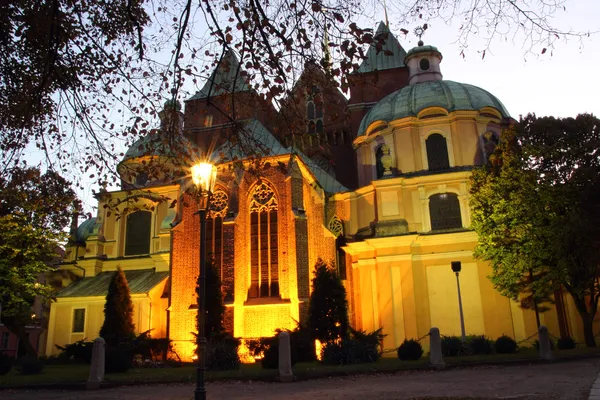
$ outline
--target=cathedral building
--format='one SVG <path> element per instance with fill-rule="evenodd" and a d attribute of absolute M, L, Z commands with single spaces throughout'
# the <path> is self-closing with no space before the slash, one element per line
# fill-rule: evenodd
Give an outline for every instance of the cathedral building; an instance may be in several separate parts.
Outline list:
<path fill-rule="evenodd" d="M 184 113 L 179 105 L 168 101 L 161 115 L 161 128 L 134 143 L 119 166 L 122 190 L 98 194 L 98 215 L 78 226 L 62 267 L 78 278 L 57 293 L 49 314 L 46 353 L 56 353 L 56 346 L 96 337 L 104 320 L 103 309 L 108 283 L 117 267 L 124 269 L 131 290 L 137 332 L 151 331 L 152 337 L 169 337 L 180 359 L 192 360 L 197 311 L 195 286 L 199 267 L 199 222 L 188 170 L 190 160 L 209 153 L 219 171 L 207 218 L 206 248 L 221 277 L 226 328 L 233 336 L 245 339 L 273 336 L 276 329 L 292 328 L 306 319 L 314 265 L 319 257 L 335 264 L 347 290 L 351 326 L 368 331 L 383 328 L 385 349 L 395 348 L 405 339 L 422 337 L 434 325 L 445 335 L 461 334 L 456 281 L 450 262 L 461 261 L 460 279 L 466 334 L 483 334 L 494 339 L 505 333 L 520 341 L 536 331 L 535 314 L 498 293 L 489 281 L 490 267 L 472 256 L 478 238 L 470 227 L 469 191 L 472 167 L 485 164 L 503 129 L 513 121 L 505 107 L 494 95 L 476 86 L 442 79 L 442 54 L 436 47 L 422 43 L 406 52 L 382 22 L 376 32 L 386 38 L 382 49 L 372 44 L 359 70 L 352 76 L 349 97 L 343 96 L 319 66 L 308 62 L 291 93 L 277 110 L 249 85 L 235 53 L 226 53 L 202 89 L 185 102 Z M 570 298 L 557 292 L 555 302 L 540 318 L 553 334 L 582 338 L 581 322 Z M 176 129 L 169 139 L 187 150 L 184 155 L 163 143 L 168 129 Z M 170 167 L 152 175 L 143 171 L 158 161 Z"/>

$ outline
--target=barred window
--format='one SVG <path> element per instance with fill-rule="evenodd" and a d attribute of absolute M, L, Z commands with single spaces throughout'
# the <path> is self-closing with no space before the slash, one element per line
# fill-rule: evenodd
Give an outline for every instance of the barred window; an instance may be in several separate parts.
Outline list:
<path fill-rule="evenodd" d="M 447 144 L 446 139 L 440 134 L 435 133 L 429 136 L 426 141 L 426 145 L 427 157 L 429 169 L 433 171 L 449 169 L 450 168 Z"/>
<path fill-rule="evenodd" d="M 150 245 L 151 223 L 152 213 L 145 211 L 137 211 L 127 216 L 126 225 L 125 256 L 149 254 L 150 250 Z"/>
<path fill-rule="evenodd" d="M 437 194 L 430 197 L 429 203 L 431 226 L 431 230 L 440 230 L 457 228 L 461 228 L 462 224 L 459 200 L 457 195 L 452 193 L 444 193 L 442 194 Z"/>
<path fill-rule="evenodd" d="M 84 332 L 85 320 L 85 309 L 74 309 L 73 312 L 73 318 L 72 333 L 82 333 Z"/>
<path fill-rule="evenodd" d="M 279 297 L 278 270 L 278 203 L 274 192 L 270 186 L 263 182 L 254 188 L 250 203 L 250 233 L 251 257 L 249 298 L 266 297 Z"/>

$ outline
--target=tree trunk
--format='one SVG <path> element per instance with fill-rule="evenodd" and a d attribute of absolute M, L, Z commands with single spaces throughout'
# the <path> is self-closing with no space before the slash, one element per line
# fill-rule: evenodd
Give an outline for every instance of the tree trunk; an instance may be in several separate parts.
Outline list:
<path fill-rule="evenodd" d="M 11 323 L 9 319 L 8 321 L 4 321 L 7 329 L 18 337 L 20 343 L 25 350 L 25 356 L 29 358 L 37 358 L 38 356 L 36 349 L 31 344 L 29 336 L 26 331 L 25 327 L 24 327 L 17 323 Z"/>
<path fill-rule="evenodd" d="M 588 313 L 584 313 L 580 312 L 583 322 L 584 338 L 586 347 L 596 347 L 596 344 L 593 329 L 593 314 Z"/>

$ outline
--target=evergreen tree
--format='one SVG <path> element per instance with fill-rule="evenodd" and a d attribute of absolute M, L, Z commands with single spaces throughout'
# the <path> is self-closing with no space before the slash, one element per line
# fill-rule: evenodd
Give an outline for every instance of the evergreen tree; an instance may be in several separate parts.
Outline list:
<path fill-rule="evenodd" d="M 205 309 L 206 313 L 205 322 L 205 336 L 207 339 L 218 338 L 221 336 L 224 330 L 223 324 L 223 320 L 225 308 L 223 304 L 223 299 L 219 274 L 214 264 L 213 260 L 207 260 L 206 269 L 206 305 Z"/>
<path fill-rule="evenodd" d="M 308 321 L 308 327 L 312 335 L 313 339 L 317 339 L 324 343 L 346 338 L 348 333 L 349 323 L 347 306 L 346 291 L 344 286 L 334 267 L 328 264 L 321 259 L 318 259 L 315 265 L 315 275 L 312 281 L 313 290 L 310 297 Z"/>
<path fill-rule="evenodd" d="M 133 306 L 127 279 L 122 269 L 119 266 L 109 285 L 104 308 L 105 320 L 100 332 L 100 336 L 105 339 L 106 343 L 111 345 L 134 338 L 135 328 L 133 321 Z"/>

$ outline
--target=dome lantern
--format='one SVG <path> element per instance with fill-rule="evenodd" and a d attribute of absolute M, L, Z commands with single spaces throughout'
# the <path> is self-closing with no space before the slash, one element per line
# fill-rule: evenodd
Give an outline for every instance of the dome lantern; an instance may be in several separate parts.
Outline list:
<path fill-rule="evenodd" d="M 440 64 L 442 60 L 442 55 L 435 46 L 425 45 L 421 39 L 418 43 L 418 47 L 413 48 L 408 52 L 404 62 L 409 67 L 409 85 L 413 85 L 422 82 L 443 80 L 443 77 L 440 68 Z"/>

